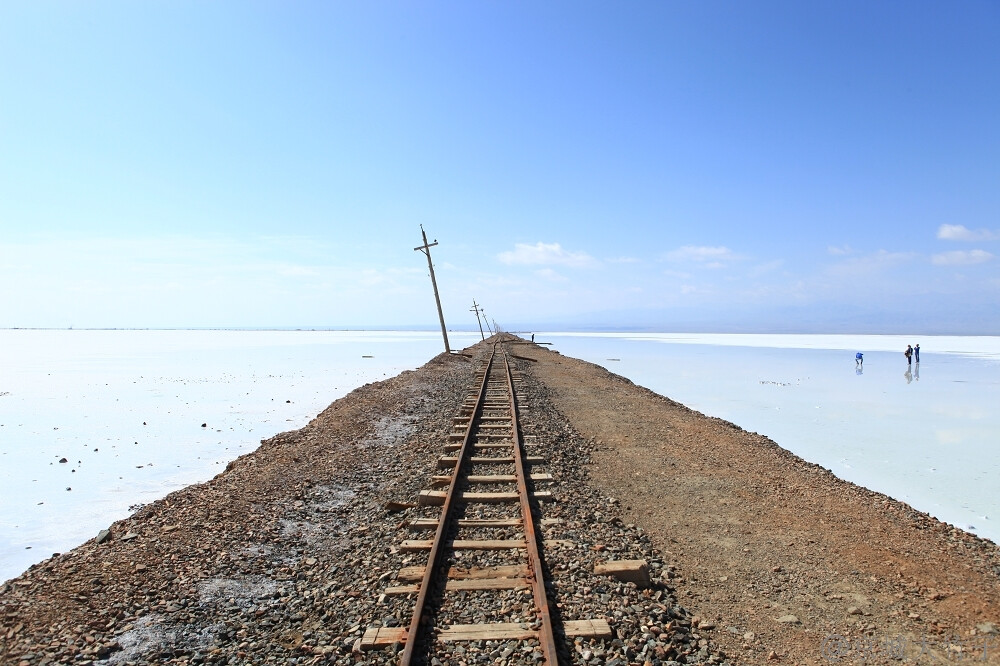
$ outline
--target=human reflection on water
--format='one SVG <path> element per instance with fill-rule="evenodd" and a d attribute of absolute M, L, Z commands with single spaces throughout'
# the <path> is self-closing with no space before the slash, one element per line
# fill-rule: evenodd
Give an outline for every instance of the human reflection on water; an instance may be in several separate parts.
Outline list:
<path fill-rule="evenodd" d="M 920 364 L 919 361 L 915 363 L 914 370 L 914 380 L 919 381 L 920 377 L 919 372 L 920 368 Z"/>
<path fill-rule="evenodd" d="M 913 375 L 912 371 L 910 367 L 909 366 L 904 374 L 904 378 L 906 379 L 907 385 L 911 383 L 913 379 Z"/>
<path fill-rule="evenodd" d="M 859 365 L 857 366 L 856 367 L 856 375 L 863 375 L 863 366 Z"/>

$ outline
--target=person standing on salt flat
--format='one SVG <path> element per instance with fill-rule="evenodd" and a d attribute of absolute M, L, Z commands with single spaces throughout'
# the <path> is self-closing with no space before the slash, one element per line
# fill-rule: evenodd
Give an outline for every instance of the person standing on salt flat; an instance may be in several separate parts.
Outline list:
<path fill-rule="evenodd" d="M 915 363 L 919 364 L 920 362 L 920 347 L 918 342 L 914 347 L 914 357 Z"/>
<path fill-rule="evenodd" d="M 905 358 L 906 356 L 908 366 L 912 365 L 912 359 L 913 349 L 911 345 L 908 345 L 906 350 L 904 352 Z"/>
<path fill-rule="evenodd" d="M 857 352 L 856 355 L 856 366 L 861 367 L 863 367 L 863 353 L 861 352 Z"/>

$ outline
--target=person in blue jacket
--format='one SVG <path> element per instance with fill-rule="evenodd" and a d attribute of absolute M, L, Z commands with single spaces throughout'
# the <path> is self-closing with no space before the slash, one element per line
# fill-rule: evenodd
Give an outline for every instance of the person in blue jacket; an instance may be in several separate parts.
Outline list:
<path fill-rule="evenodd" d="M 861 352 L 857 352 L 856 355 L 856 366 L 863 367 L 863 353 Z"/>

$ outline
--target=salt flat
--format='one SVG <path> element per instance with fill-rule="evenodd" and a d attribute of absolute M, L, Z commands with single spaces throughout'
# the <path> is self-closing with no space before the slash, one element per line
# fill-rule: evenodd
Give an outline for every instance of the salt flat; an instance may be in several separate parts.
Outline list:
<path fill-rule="evenodd" d="M 31 564 L 78 545 L 115 520 L 128 515 L 130 506 L 149 502 L 183 486 L 212 478 L 231 460 L 256 448 L 262 438 L 301 427 L 331 402 L 357 387 L 417 367 L 442 350 L 439 333 L 409 332 L 286 331 L 0 330 L 0 547 L 0 581 L 18 574 Z M 453 344 L 468 344 L 480 337 L 458 333 Z"/>
<path fill-rule="evenodd" d="M 889 495 L 943 520 L 1000 543 L 1000 415 L 1000 337 L 692 334 L 551 332 L 535 334 L 538 341 L 551 341 L 563 354 L 592 361 L 691 408 L 766 435 L 793 453 L 829 469 L 842 478 Z M 902 353 L 907 344 L 921 344 L 921 365 L 908 366 Z M 864 351 L 864 369 L 855 366 L 855 351 Z"/>

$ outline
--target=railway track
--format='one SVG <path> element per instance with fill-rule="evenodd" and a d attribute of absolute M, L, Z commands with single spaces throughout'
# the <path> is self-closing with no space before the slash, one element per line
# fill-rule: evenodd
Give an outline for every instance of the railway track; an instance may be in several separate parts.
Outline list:
<path fill-rule="evenodd" d="M 370 627 L 363 636 L 361 648 L 369 650 L 401 645 L 400 665 L 429 663 L 443 643 L 470 641 L 517 641 L 528 662 L 551 664 L 569 663 L 568 651 L 559 644 L 572 637 L 610 638 L 612 632 L 605 619 L 562 620 L 553 610 L 540 525 L 559 521 L 544 518 L 541 504 L 553 496 L 545 487 L 554 481 L 546 461 L 544 443 L 526 431 L 521 415 L 526 408 L 517 389 L 521 376 L 512 367 L 512 355 L 501 338 L 476 373 L 473 386 L 457 413 L 437 466 L 440 473 L 432 477 L 432 487 L 420 492 L 418 504 L 425 515 L 410 522 L 408 529 L 434 538 L 405 539 L 398 549 L 426 558 L 426 564 L 403 567 L 396 576 L 396 584 L 385 589 L 386 596 L 407 595 L 415 599 L 409 627 Z"/>

